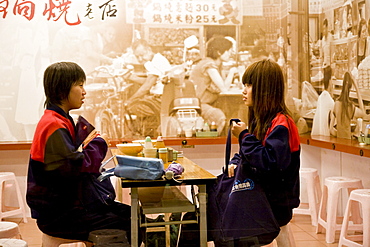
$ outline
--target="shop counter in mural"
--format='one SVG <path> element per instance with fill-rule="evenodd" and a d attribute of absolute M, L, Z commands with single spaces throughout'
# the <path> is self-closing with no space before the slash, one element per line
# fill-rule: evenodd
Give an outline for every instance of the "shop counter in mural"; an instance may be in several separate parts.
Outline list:
<path fill-rule="evenodd" d="M 323 17 L 321 21 L 322 25 L 322 38 L 316 41 L 321 50 L 310 60 L 313 67 L 312 82 L 318 93 L 330 95 L 331 99 L 324 102 L 335 102 L 330 109 L 327 109 L 325 119 L 322 123 L 326 126 L 323 129 L 330 129 L 330 133 L 325 130 L 325 134 L 316 131 L 312 134 L 331 135 L 349 139 L 358 137 L 363 133 L 367 124 L 369 124 L 370 116 L 368 111 L 370 104 L 370 92 L 368 84 L 368 69 L 370 49 L 369 26 L 370 20 L 366 11 L 366 1 L 336 1 L 331 8 L 324 9 Z M 328 74 L 324 71 L 329 71 L 328 67 L 332 73 Z M 342 126 L 342 122 L 346 122 L 346 126 Z M 312 127 L 317 130 L 317 126 Z M 313 120 L 315 125 L 315 121 L 315 116 Z M 340 132 L 338 128 L 342 128 Z M 343 132 L 348 133 L 344 135 Z"/>

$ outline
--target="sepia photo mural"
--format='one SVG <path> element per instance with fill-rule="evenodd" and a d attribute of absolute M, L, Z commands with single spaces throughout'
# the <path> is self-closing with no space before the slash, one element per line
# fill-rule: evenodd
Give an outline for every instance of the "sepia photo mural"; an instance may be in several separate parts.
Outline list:
<path fill-rule="evenodd" d="M 47 66 L 58 61 L 74 61 L 83 68 L 87 76 L 85 86 L 86 98 L 82 108 L 70 112 L 73 117 L 83 116 L 101 132 L 106 133 L 113 139 L 139 139 L 149 136 L 177 137 L 181 136 L 204 137 L 222 136 L 226 134 L 224 123 L 230 118 L 239 118 L 247 122 L 248 111 L 243 103 L 241 93 L 243 89 L 241 77 L 246 67 L 254 61 L 264 58 L 274 59 L 283 69 L 287 83 L 287 102 L 301 133 L 308 133 L 351 138 L 365 130 L 368 119 L 366 115 L 370 99 L 369 71 L 369 19 L 368 0 L 310 0 L 294 1 L 288 0 L 30 0 L 0 0 L 0 141 L 32 141 L 34 129 L 44 110 L 43 73 Z M 222 37 L 230 41 L 230 58 L 219 66 L 218 70 L 225 83 L 230 80 L 227 90 L 214 89 L 214 100 L 208 109 L 203 106 L 199 92 L 197 77 L 192 76 L 192 72 L 199 61 L 207 57 L 207 43 L 216 37 Z M 342 92 L 348 92 L 349 119 L 340 118 L 342 105 L 337 102 Z M 208 115 L 220 116 L 214 120 L 206 115 L 209 109 Z M 363 119 L 360 128 L 357 118 Z M 347 82 L 346 72 L 352 76 Z M 347 134 L 346 127 L 353 128 Z M 207 131 L 211 127 L 217 131 Z M 227 79 L 232 70 L 233 76 Z"/>

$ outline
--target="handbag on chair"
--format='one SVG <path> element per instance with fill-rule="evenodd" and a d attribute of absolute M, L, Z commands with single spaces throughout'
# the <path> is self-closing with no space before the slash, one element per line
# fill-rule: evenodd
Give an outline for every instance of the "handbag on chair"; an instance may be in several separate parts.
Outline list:
<path fill-rule="evenodd" d="M 209 241 L 214 241 L 216 247 L 220 246 L 224 247 L 234 247 L 235 242 L 243 242 L 237 246 L 262 246 L 270 243 L 278 236 L 280 229 L 278 224 L 275 219 L 268 201 L 263 189 L 258 181 L 248 169 L 248 164 L 244 164 L 239 162 L 235 170 L 235 177 L 228 177 L 228 166 L 230 162 L 231 136 L 231 131 L 230 127 L 233 121 L 238 122 L 238 119 L 231 119 L 228 134 L 226 146 L 225 166 L 222 173 L 217 178 L 214 184 L 207 186 L 208 199 L 207 206 L 207 217 L 208 235 Z M 238 158 L 239 154 L 235 154 L 234 158 Z"/>

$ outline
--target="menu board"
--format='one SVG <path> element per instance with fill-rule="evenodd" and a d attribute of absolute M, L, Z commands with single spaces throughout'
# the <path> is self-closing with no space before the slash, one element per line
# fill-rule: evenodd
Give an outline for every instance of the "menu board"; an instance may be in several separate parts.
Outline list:
<path fill-rule="evenodd" d="M 242 19 L 243 15 L 242 10 L 242 0 L 161 0 L 126 0 L 126 19 L 127 23 L 142 24 L 176 24 L 191 25 L 195 24 L 204 25 L 237 25 L 242 24 Z"/>

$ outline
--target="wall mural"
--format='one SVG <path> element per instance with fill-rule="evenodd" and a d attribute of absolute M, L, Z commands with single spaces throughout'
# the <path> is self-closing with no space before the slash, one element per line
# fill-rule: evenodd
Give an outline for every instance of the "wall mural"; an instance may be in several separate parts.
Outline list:
<path fill-rule="evenodd" d="M 290 86 L 290 74 L 296 72 L 289 69 L 292 58 L 290 47 L 291 32 L 288 18 L 286 27 L 282 27 L 279 17 L 292 1 L 283 1 L 280 7 L 275 4 L 262 6 L 263 1 L 246 1 L 252 5 L 246 10 L 242 0 L 188 0 L 184 1 L 176 0 L 89 0 L 85 1 L 67 0 L 0 0 L 0 74 L 0 141 L 30 141 L 37 123 L 42 114 L 44 99 L 42 81 L 43 72 L 50 63 L 63 60 L 76 61 L 87 73 L 86 89 L 87 93 L 85 104 L 81 109 L 71 112 L 74 116 L 83 115 L 102 132 L 108 133 L 112 138 L 138 138 L 161 135 L 172 137 L 185 134 L 185 129 L 191 128 L 193 136 L 213 122 L 207 122 L 201 117 L 200 101 L 195 96 L 196 86 L 189 80 L 191 72 L 195 65 L 206 54 L 206 41 L 218 35 L 226 36 L 233 44 L 233 53 L 228 62 L 223 63 L 221 75 L 225 78 L 233 67 L 238 68 L 228 91 L 219 94 L 214 107 L 224 112 L 226 118 L 238 117 L 246 121 L 247 112 L 241 100 L 242 86 L 239 78 L 248 64 L 265 56 L 274 59 L 284 68 Z M 369 19 L 365 10 L 366 2 L 362 0 L 346 1 L 338 0 L 332 5 L 323 0 L 310 5 L 310 11 L 317 15 L 316 27 L 309 30 L 317 30 L 317 40 L 305 39 L 310 45 L 311 82 L 302 82 L 302 96 L 288 95 L 289 104 L 302 133 L 313 130 L 312 134 L 341 136 L 352 138 L 365 132 L 369 118 L 366 113 L 370 102 Z M 226 130 L 220 129 L 214 135 L 224 135 Z M 353 109 L 342 116 L 342 108 Z M 344 122 L 344 127 L 337 123 Z M 346 71 L 350 74 L 347 80 Z"/>
<path fill-rule="evenodd" d="M 87 93 L 85 105 L 80 110 L 70 113 L 83 115 L 102 132 L 107 132 L 112 138 L 133 137 L 161 134 L 161 117 L 159 112 L 162 104 L 161 99 L 166 84 L 173 83 L 173 78 L 179 79 L 175 87 L 170 85 L 167 91 L 177 91 L 176 95 L 182 94 L 184 83 L 185 72 L 192 62 L 200 58 L 202 49 L 203 26 L 208 24 L 217 25 L 236 25 L 242 23 L 242 10 L 241 1 L 236 0 L 198 1 L 144 1 L 90 0 L 86 1 L 66 0 L 44 0 L 40 1 L 0 0 L 0 50 L 1 56 L 0 77 L 0 141 L 26 141 L 32 140 L 34 129 L 43 111 L 44 99 L 42 81 L 44 69 L 53 62 L 64 60 L 77 62 L 84 70 L 87 75 L 86 88 Z M 161 66 L 154 64 L 154 70 L 163 70 L 161 75 L 153 79 L 149 78 L 143 65 L 145 54 L 134 53 L 132 46 L 134 40 L 144 40 L 146 38 L 151 42 L 152 56 L 160 52 L 167 61 L 159 60 Z M 144 102 L 138 106 L 126 102 L 138 91 L 147 91 L 149 99 L 135 99 L 135 103 Z M 145 30 L 146 24 L 152 24 L 165 29 L 153 30 Z M 153 87 L 141 88 L 142 84 L 149 81 Z M 192 112 L 182 111 L 183 117 L 187 119 Z M 181 28 L 183 24 L 195 26 L 190 29 Z M 156 35 L 156 39 L 151 39 L 150 35 Z M 185 39 L 190 37 L 189 42 L 185 44 Z M 179 64 L 177 70 L 172 67 Z M 177 135 L 177 128 L 173 135 Z"/>
<path fill-rule="evenodd" d="M 365 133 L 366 126 L 369 122 L 370 118 L 367 112 L 370 101 L 370 93 L 368 83 L 368 75 L 370 47 L 369 28 L 370 20 L 365 11 L 366 1 L 345 1 L 341 2 L 337 1 L 332 7 L 324 12 L 320 21 L 321 25 L 321 38 L 312 44 L 313 50 L 313 55 L 311 59 L 312 73 L 311 84 L 319 94 L 316 108 L 312 111 L 309 118 L 313 119 L 312 135 L 336 136 L 347 139 L 357 138 Z"/>

